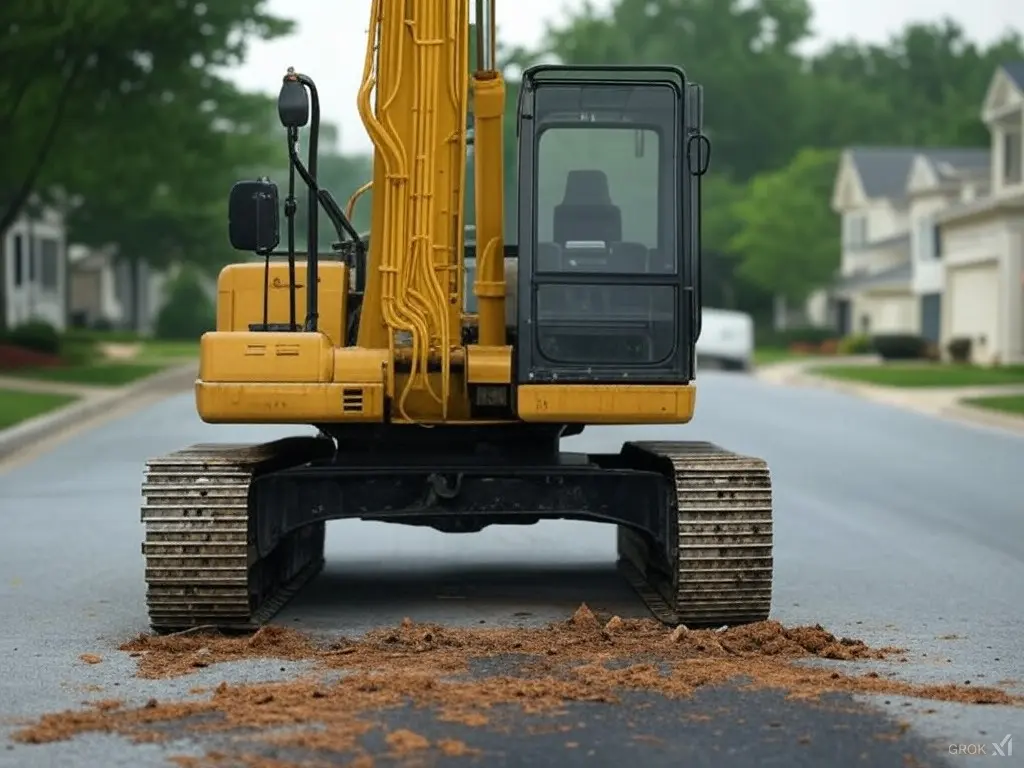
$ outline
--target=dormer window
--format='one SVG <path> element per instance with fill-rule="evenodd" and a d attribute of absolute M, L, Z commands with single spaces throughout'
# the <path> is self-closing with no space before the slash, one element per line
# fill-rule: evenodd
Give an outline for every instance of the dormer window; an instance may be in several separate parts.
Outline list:
<path fill-rule="evenodd" d="M 1022 154 L 1024 154 L 1024 146 L 1021 130 L 1007 130 L 1003 135 L 1003 184 L 1008 185 L 1020 184 L 1024 178 L 1024 168 L 1022 162 Z"/>

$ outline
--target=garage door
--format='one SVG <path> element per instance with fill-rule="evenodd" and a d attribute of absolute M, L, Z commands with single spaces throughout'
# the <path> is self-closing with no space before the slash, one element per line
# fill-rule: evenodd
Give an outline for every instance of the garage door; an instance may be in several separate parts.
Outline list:
<path fill-rule="evenodd" d="M 977 351 L 983 358 L 995 352 L 997 343 L 999 300 L 999 275 L 997 261 L 985 265 L 950 269 L 947 274 L 950 318 L 950 338 L 971 337 Z"/>

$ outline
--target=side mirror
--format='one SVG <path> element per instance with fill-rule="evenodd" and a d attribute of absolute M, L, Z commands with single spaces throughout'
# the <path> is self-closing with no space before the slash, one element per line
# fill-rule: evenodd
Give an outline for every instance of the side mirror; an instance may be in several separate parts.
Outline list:
<path fill-rule="evenodd" d="M 280 121 L 285 128 L 297 129 L 305 126 L 309 119 L 310 106 L 308 93 L 304 85 L 297 78 L 291 70 L 284 80 L 278 98 L 278 109 Z"/>
<path fill-rule="evenodd" d="M 277 247 L 280 238 L 279 219 L 279 199 L 277 185 L 267 179 L 238 182 L 232 187 L 229 200 L 229 235 L 231 244 L 236 250 L 264 254 L 270 253 Z"/>

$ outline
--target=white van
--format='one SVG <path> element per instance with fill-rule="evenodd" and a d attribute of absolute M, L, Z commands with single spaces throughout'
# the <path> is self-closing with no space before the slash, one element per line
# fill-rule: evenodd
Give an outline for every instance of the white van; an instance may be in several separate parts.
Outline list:
<path fill-rule="evenodd" d="M 698 364 L 743 371 L 750 370 L 753 366 L 754 338 L 754 324 L 751 315 L 738 311 L 703 308 L 701 334 L 696 345 Z"/>

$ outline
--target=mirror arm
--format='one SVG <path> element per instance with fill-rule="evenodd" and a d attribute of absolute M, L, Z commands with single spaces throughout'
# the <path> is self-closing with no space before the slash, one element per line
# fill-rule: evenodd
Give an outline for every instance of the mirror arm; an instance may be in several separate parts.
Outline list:
<path fill-rule="evenodd" d="M 318 145 L 320 126 L 320 103 L 317 89 L 311 78 L 298 73 L 297 81 L 308 89 L 311 97 L 311 117 L 309 133 L 308 166 L 308 207 L 307 264 L 307 315 L 305 325 L 306 331 L 316 331 L 318 324 L 318 252 L 319 240 L 317 180 Z"/>
<path fill-rule="evenodd" d="M 329 192 L 320 188 L 317 180 L 318 170 L 318 148 L 321 119 L 320 101 L 317 87 L 311 78 L 289 67 L 278 101 L 281 120 L 288 130 L 289 192 L 285 208 L 289 226 L 289 274 L 291 286 L 291 326 L 295 328 L 294 225 L 295 204 L 294 193 L 294 178 L 296 171 L 307 186 L 308 195 L 307 274 L 307 313 L 303 329 L 310 332 L 318 330 L 318 308 L 319 208 L 323 207 L 340 240 L 344 241 L 347 234 L 355 243 L 357 257 L 364 256 L 362 239 Z M 298 154 L 298 127 L 306 124 L 307 115 L 309 122 L 309 147 L 305 165 Z M 303 108 L 303 95 L 308 90 L 308 114 Z"/>
<path fill-rule="evenodd" d="M 324 211 L 334 227 L 339 238 L 344 240 L 346 236 L 357 243 L 361 243 L 362 238 L 328 190 L 320 188 L 311 174 L 302 162 L 293 143 L 289 148 L 289 156 L 292 164 L 302 179 L 314 192 Z"/>
<path fill-rule="evenodd" d="M 289 325 L 292 332 L 296 331 L 296 317 L 297 313 L 296 304 L 296 278 L 295 267 L 296 263 L 295 244 L 295 218 L 297 210 L 297 202 L 295 196 L 295 167 L 290 162 L 289 169 L 288 192 L 284 209 L 287 220 L 287 240 L 289 287 Z M 298 141 L 298 128 L 289 127 L 287 131 L 287 139 L 289 148 Z"/>

